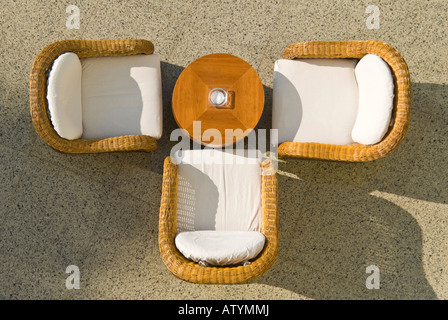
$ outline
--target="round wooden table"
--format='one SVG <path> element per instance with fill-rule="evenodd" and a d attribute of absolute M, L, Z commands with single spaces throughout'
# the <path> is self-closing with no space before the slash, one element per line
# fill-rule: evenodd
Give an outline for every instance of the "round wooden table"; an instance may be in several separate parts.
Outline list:
<path fill-rule="evenodd" d="M 240 58 L 232 55 L 219 53 L 204 56 L 191 63 L 180 75 L 175 86 L 172 98 L 172 108 L 175 119 L 180 128 L 184 129 L 192 139 L 202 144 L 217 147 L 233 144 L 242 139 L 250 133 L 259 121 L 264 107 L 264 92 L 262 83 L 256 72 L 247 62 Z"/>

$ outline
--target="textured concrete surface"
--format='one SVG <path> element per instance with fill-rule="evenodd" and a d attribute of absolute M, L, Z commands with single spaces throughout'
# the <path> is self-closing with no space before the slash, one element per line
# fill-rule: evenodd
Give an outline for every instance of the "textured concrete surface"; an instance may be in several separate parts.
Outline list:
<path fill-rule="evenodd" d="M 448 4 L 445 0 L 355 1 L 183 1 L 110 1 L 24 1 L 2 0 L 0 4 L 0 227 L 0 298 L 15 299 L 448 299 L 448 76 Z M 203 55 L 215 52 L 225 52 L 237 55 L 249 62 L 259 74 L 265 87 L 266 106 L 258 128 L 270 128 L 273 64 L 289 43 L 311 40 L 377 40 L 386 41 L 399 50 L 408 63 L 412 75 L 413 95 L 412 121 L 409 133 L 399 148 L 387 157 L 373 162 L 357 164 L 302 160 L 288 160 L 279 164 L 280 250 L 276 264 L 266 275 L 252 282 L 238 285 L 197 285 L 177 279 L 166 268 L 160 258 L 157 244 L 158 214 L 160 202 L 163 160 L 170 150 L 169 134 L 176 126 L 170 109 L 172 91 L 177 77 L 188 64 Z M 51 149 L 35 132 L 29 114 L 29 73 L 35 56 L 47 44 L 68 38 L 81 39 L 141 38 L 153 41 L 162 61 L 164 112 L 164 132 L 158 151 L 85 155 L 66 155 Z M 71 3 L 81 9 L 80 30 L 68 30 L 64 24 L 69 15 L 64 11 Z M 80 270 L 80 290 L 66 290 L 67 265 L 77 265 Z M 380 10 L 380 30 L 369 30 L 366 26 L 368 4 L 378 5 Z M 380 289 L 369 290 L 365 287 L 368 265 L 377 265 L 380 271 Z"/>

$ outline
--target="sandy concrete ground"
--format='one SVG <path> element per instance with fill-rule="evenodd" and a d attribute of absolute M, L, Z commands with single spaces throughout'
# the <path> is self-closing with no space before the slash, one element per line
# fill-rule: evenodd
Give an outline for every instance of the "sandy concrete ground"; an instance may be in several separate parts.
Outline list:
<path fill-rule="evenodd" d="M 2 0 L 0 4 L 0 212 L 0 298 L 7 299 L 448 299 L 448 77 L 448 4 L 445 0 L 355 1 L 221 1 L 110 1 L 36 1 Z M 280 251 L 277 262 L 267 274 L 253 282 L 236 285 L 197 285 L 177 279 L 167 269 L 160 258 L 157 242 L 163 159 L 167 156 L 172 145 L 168 135 L 176 126 L 170 109 L 172 89 L 179 74 L 189 63 L 203 55 L 215 52 L 225 52 L 237 55 L 249 62 L 259 74 L 265 87 L 266 103 L 258 128 L 270 128 L 272 93 L 273 63 L 290 43 L 311 40 L 383 40 L 395 47 L 407 61 L 411 72 L 413 91 L 412 123 L 407 136 L 398 149 L 384 159 L 359 164 L 301 160 L 288 160 L 279 164 Z M 34 131 L 29 112 L 29 74 L 34 58 L 43 47 L 55 41 L 73 39 L 145 38 L 152 41 L 162 60 L 164 111 L 164 133 L 157 151 L 149 153 L 140 152 L 81 155 L 62 154 L 50 148 Z M 76 265 L 80 268 L 81 289 L 66 290 L 67 265 Z M 80 7 L 80 29 L 66 29 L 66 7 L 71 4 Z M 365 285 L 368 265 L 377 265 L 380 271 L 380 290 L 368 290 Z M 371 3 L 380 8 L 380 29 L 366 28 L 366 8 Z"/>

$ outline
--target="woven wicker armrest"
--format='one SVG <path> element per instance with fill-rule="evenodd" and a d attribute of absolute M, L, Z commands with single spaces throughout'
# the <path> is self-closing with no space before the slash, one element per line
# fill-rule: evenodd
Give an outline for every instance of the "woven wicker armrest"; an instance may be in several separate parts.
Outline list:
<path fill-rule="evenodd" d="M 151 151 L 157 149 L 157 141 L 151 137 L 142 135 L 132 135 L 102 139 L 83 139 L 69 140 L 62 138 L 57 134 L 52 125 L 47 113 L 48 103 L 46 98 L 47 88 L 47 78 L 48 72 L 51 68 L 54 61 L 58 56 L 66 52 L 72 52 L 77 54 L 79 58 L 106 56 L 120 56 L 142 54 L 152 54 L 154 51 L 154 47 L 151 41 L 135 39 L 126 39 L 124 40 L 101 40 L 97 41 L 83 40 L 65 40 L 53 43 L 44 48 L 38 55 L 33 64 L 30 77 L 30 111 L 32 120 L 36 131 L 42 139 L 48 143 L 53 148 L 66 153 L 90 153 L 139 150 L 144 151 Z"/>

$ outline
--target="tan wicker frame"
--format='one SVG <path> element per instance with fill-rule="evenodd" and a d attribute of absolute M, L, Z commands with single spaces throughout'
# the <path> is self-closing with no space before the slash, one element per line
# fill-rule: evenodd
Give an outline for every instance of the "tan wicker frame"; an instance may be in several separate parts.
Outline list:
<path fill-rule="evenodd" d="M 51 68 L 54 61 L 58 56 L 66 52 L 73 52 L 77 54 L 79 58 L 106 56 L 120 56 L 142 54 L 152 54 L 154 51 L 154 47 L 151 41 L 135 39 L 125 39 L 123 40 L 102 40 L 98 41 L 80 40 L 65 40 L 53 43 L 44 48 L 38 55 L 33 64 L 30 77 L 30 110 L 33 123 L 36 131 L 42 139 L 48 143 L 53 148 L 66 153 L 93 153 L 119 151 L 131 151 L 135 150 L 150 151 L 157 149 L 157 141 L 151 137 L 142 135 L 131 135 L 102 139 L 84 139 L 68 140 L 61 137 L 57 134 L 52 125 L 47 113 L 48 104 L 46 99 L 47 89 L 47 73 Z"/>
<path fill-rule="evenodd" d="M 177 277 L 181 279 L 196 283 L 212 283 L 217 284 L 228 283 L 226 284 L 245 282 L 249 281 L 261 276 L 269 270 L 276 260 L 278 252 L 278 183 L 276 174 L 262 175 L 262 221 L 261 232 L 266 236 L 266 243 L 262 252 L 249 265 L 233 267 L 203 267 L 196 263 L 185 258 L 177 249 L 174 241 L 177 231 L 177 194 L 178 166 L 172 163 L 170 157 L 166 157 L 164 164 L 162 195 L 159 220 L 159 247 L 162 259 L 170 271 Z M 270 166 L 270 161 L 264 161 L 262 164 L 262 170 L 268 170 Z"/>
<path fill-rule="evenodd" d="M 312 143 L 284 142 L 278 147 L 278 156 L 283 157 L 312 158 L 317 159 L 358 162 L 375 160 L 385 156 L 394 150 L 402 141 L 408 129 L 410 122 L 411 96 L 411 82 L 408 67 L 405 61 L 397 51 L 388 44 L 377 41 L 332 41 L 328 42 L 316 41 L 295 43 L 288 46 L 284 51 L 283 59 L 310 58 L 352 58 L 359 59 L 368 54 L 374 54 L 378 55 L 387 62 L 391 69 L 394 77 L 395 93 L 393 112 L 394 123 L 384 137 L 382 141 L 374 145 L 351 144 L 347 145 L 336 145 Z"/>

